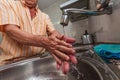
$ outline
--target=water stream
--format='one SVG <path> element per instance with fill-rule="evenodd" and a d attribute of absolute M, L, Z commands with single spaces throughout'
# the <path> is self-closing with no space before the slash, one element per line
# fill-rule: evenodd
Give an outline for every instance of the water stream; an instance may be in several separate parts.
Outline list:
<path fill-rule="evenodd" d="M 84 76 L 84 74 L 83 74 L 78 70 L 77 66 L 71 63 L 71 69 L 69 74 L 68 73 L 68 79 L 65 80 L 86 80 Z M 63 26 L 63 32 L 64 36 L 67 36 L 65 30 L 65 26 Z M 70 75 L 73 74 L 73 76 L 69 76 Z M 66 41 L 65 39 L 64 41 Z"/>
<path fill-rule="evenodd" d="M 74 77 L 74 80 L 86 80 L 85 77 L 85 75 L 78 70 L 77 65 L 71 64 L 71 68 L 70 73 L 67 75 L 69 76 L 69 74 L 71 75 L 72 73 L 73 76 L 71 77 Z M 72 80 L 71 78 L 70 80 Z M 68 80 L 69 80 L 69 79 L 68 78 Z"/>

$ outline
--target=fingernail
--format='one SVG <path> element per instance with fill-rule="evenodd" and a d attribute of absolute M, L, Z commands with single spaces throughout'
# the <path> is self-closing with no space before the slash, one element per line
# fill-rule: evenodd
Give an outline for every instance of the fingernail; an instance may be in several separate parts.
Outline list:
<path fill-rule="evenodd" d="M 75 53 L 77 51 L 74 50 L 71 52 Z"/>
<path fill-rule="evenodd" d="M 68 57 L 66 58 L 67 62 L 70 58 Z"/>
<path fill-rule="evenodd" d="M 64 35 L 60 38 L 63 39 L 64 39 Z"/>
<path fill-rule="evenodd" d="M 72 45 L 70 45 L 68 46 L 72 48 Z"/>

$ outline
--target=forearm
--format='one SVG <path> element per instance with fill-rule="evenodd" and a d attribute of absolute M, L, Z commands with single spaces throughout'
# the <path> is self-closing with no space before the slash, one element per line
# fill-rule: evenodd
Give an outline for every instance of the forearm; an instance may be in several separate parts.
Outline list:
<path fill-rule="evenodd" d="M 5 27 L 5 31 L 8 36 L 12 39 L 16 41 L 21 44 L 25 45 L 34 46 L 43 47 L 44 40 L 45 42 L 47 39 L 47 37 L 43 35 L 34 35 L 21 30 L 16 26 L 14 25 L 8 25 Z"/>

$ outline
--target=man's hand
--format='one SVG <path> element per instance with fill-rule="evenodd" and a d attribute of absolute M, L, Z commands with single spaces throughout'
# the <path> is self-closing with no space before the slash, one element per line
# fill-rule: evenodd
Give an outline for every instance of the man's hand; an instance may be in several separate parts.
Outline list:
<path fill-rule="evenodd" d="M 108 5 L 110 1 L 111 0 L 106 0 L 102 3 L 98 0 L 97 0 L 97 4 L 96 7 L 98 11 L 103 11 L 107 6 L 108 8 Z"/>
<path fill-rule="evenodd" d="M 59 70 L 62 66 L 62 70 L 65 75 L 69 70 L 70 68 L 69 63 L 72 62 L 73 64 L 77 64 L 77 60 L 75 56 L 75 50 L 73 49 L 71 44 L 69 44 L 75 42 L 75 39 L 71 38 L 65 37 L 57 32 L 55 31 L 50 35 L 49 36 L 49 41 L 50 39 L 52 43 L 54 43 L 54 45 L 52 47 L 52 48 L 47 49 L 51 54 L 53 56 L 57 63 L 57 67 Z"/>

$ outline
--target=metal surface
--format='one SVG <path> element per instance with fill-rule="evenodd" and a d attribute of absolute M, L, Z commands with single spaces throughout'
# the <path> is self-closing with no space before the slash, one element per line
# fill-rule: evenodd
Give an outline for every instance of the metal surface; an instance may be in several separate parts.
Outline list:
<path fill-rule="evenodd" d="M 56 64 L 53 58 L 49 57 L 43 58 L 45 59 L 35 58 L 26 60 L 18 62 L 8 65 L 1 67 L 0 68 L 0 80 L 118 80 L 116 79 L 111 79 L 111 77 L 108 77 L 110 76 L 103 71 L 106 71 L 103 66 L 98 66 L 101 65 L 101 64 L 89 58 L 88 59 L 86 58 L 80 58 L 78 55 L 78 64 L 76 66 L 72 65 L 71 64 L 71 69 L 69 73 L 66 75 L 62 74 L 62 72 L 57 70 L 56 68 Z M 95 63 L 94 65 L 92 62 L 92 61 Z M 106 76 L 107 74 L 107 78 Z"/>
<path fill-rule="evenodd" d="M 80 9 L 85 7 L 88 8 L 89 4 L 89 0 L 69 0 L 66 2 L 61 4 L 60 7 L 61 10 L 72 8 L 76 8 Z M 71 14 L 71 17 L 69 17 L 69 20 L 72 22 L 78 21 L 79 20 L 88 18 L 88 16 L 81 14 L 83 15 L 77 14 Z"/>
<path fill-rule="evenodd" d="M 97 80 L 103 80 L 98 70 L 91 65 L 86 62 L 80 60 L 77 62 L 79 62 L 76 68 L 74 65 L 71 69 L 70 73 L 66 75 L 62 74 L 62 72 L 57 70 L 56 69 L 56 65 L 54 60 L 50 57 L 47 58 L 41 59 L 38 58 L 19 62 L 9 65 L 5 66 L 4 66 L 0 68 L 0 80 L 94 80 L 92 79 Z"/>
<path fill-rule="evenodd" d="M 92 10 L 88 10 L 88 7 L 89 3 L 88 5 L 89 0 L 83 4 L 86 4 L 88 6 L 83 5 L 85 6 L 79 7 L 76 5 L 76 8 L 75 6 L 71 7 L 73 6 L 69 7 L 65 7 L 65 9 L 63 5 L 59 7 L 61 8 L 60 9 L 62 10 L 62 15 L 60 23 L 61 25 L 66 26 L 68 25 L 69 20 L 72 22 L 79 20 L 85 19 L 89 17 L 90 16 L 97 16 L 107 14 L 109 15 L 112 14 L 113 10 L 112 11 L 113 7 L 113 2 L 108 2 L 108 0 L 101 0 L 103 1 L 99 0 L 102 2 L 104 2 L 100 4 L 104 6 L 100 6 L 102 7 L 99 9 L 104 8 L 104 10 L 100 11 L 102 10 L 96 10 L 98 11 Z M 68 3 L 66 4 L 67 6 L 70 5 L 74 4 L 74 1 L 73 3 L 69 3 L 68 5 Z M 76 3 L 81 3 L 81 1 L 77 0 Z M 80 18 L 82 19 L 79 19 Z"/>
<path fill-rule="evenodd" d="M 112 15 L 112 12 L 108 10 L 110 9 L 108 8 L 103 11 L 98 11 L 90 10 L 86 10 L 83 8 L 79 9 L 75 8 L 68 8 L 70 9 L 66 9 L 62 10 L 63 12 L 61 19 L 61 20 L 60 24 L 64 26 L 67 26 L 70 18 L 72 14 L 76 13 L 77 14 L 81 15 L 82 14 L 88 16 L 95 16 L 102 15 L 106 14 L 110 12 Z M 112 8 L 113 7 L 109 8 L 112 9 Z M 84 18 L 83 17 L 83 19 L 84 19 Z"/>
<path fill-rule="evenodd" d="M 42 59 L 38 58 L 33 58 L 35 59 L 31 59 L 23 61 L 22 61 L 12 64 L 4 66 L 0 68 L 0 80 L 63 80 L 67 77 L 65 76 L 60 72 L 57 71 L 56 68 L 54 60 L 50 58 L 46 58 Z"/>
<path fill-rule="evenodd" d="M 66 2 L 61 4 L 60 7 L 61 10 L 71 8 L 79 8 L 88 7 L 89 0 L 69 0 Z"/>
<path fill-rule="evenodd" d="M 69 18 L 67 14 L 63 15 L 62 16 L 60 22 L 61 25 L 66 26 L 67 26 L 69 22 Z"/>
<path fill-rule="evenodd" d="M 82 35 L 81 39 L 82 37 L 82 43 L 85 44 L 92 44 L 93 43 L 93 39 L 92 35 L 88 34 L 86 35 Z"/>

